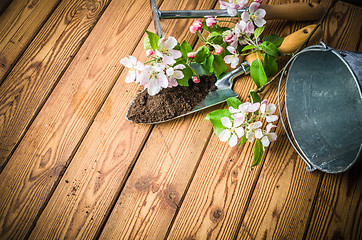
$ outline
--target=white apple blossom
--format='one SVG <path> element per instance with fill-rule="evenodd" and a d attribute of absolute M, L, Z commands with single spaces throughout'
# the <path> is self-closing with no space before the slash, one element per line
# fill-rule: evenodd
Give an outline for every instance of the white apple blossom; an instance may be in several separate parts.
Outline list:
<path fill-rule="evenodd" d="M 256 2 L 253 2 L 250 6 L 248 11 L 243 12 L 243 13 L 241 16 L 242 20 L 246 22 L 252 22 L 258 27 L 262 27 L 266 22 L 264 19 L 266 12 L 264 9 L 259 9 L 260 3 Z"/>
<path fill-rule="evenodd" d="M 228 46 L 227 49 L 231 54 L 232 52 L 232 55 L 228 55 L 224 57 L 224 62 L 228 64 L 231 64 L 231 68 L 236 68 L 237 64 L 238 66 L 239 60 L 239 56 L 236 52 L 236 49 L 234 47 L 230 46 Z"/>
<path fill-rule="evenodd" d="M 264 135 L 261 139 L 261 140 L 263 147 L 267 147 L 269 146 L 271 142 L 275 141 L 277 138 L 277 134 L 273 132 L 270 132 L 271 128 L 277 127 L 276 126 L 276 125 L 271 124 L 273 123 L 269 123 L 266 128 L 266 133 L 264 133 Z"/>
<path fill-rule="evenodd" d="M 220 2 L 220 8 L 223 9 L 227 9 L 228 14 L 233 17 L 238 15 L 238 14 L 237 10 L 245 7 L 248 1 L 249 0 L 229 0 L 229 2 L 221 1 Z"/>
<path fill-rule="evenodd" d="M 159 49 L 156 50 L 156 55 L 162 59 L 163 63 L 168 65 L 172 65 L 176 63 L 175 59 L 177 59 L 181 57 L 182 55 L 180 51 L 176 50 L 174 50 L 174 48 L 177 44 L 177 40 L 173 37 L 169 37 L 166 41 L 164 37 L 159 39 L 158 44 Z"/>
<path fill-rule="evenodd" d="M 276 106 L 275 105 L 271 103 L 272 104 L 267 104 L 267 99 L 266 99 L 262 101 L 260 108 L 260 110 L 262 114 L 266 119 L 267 122 L 273 122 L 278 120 L 278 116 L 276 115 L 272 115 L 274 114 L 276 110 Z"/>
<path fill-rule="evenodd" d="M 236 145 L 239 137 L 240 139 L 244 134 L 244 130 L 242 126 L 241 127 L 242 122 L 234 121 L 234 123 L 232 123 L 229 117 L 223 117 L 220 119 L 223 126 L 227 128 L 228 129 L 223 130 L 219 135 L 220 140 L 224 142 L 225 142 L 229 141 L 229 145 L 232 147 Z"/>
<path fill-rule="evenodd" d="M 129 70 L 125 79 L 125 82 L 129 83 L 135 81 L 138 83 L 139 81 L 140 70 L 144 67 L 144 64 L 142 62 L 138 61 L 136 57 L 132 56 L 128 56 L 130 57 L 125 57 L 119 62 L 122 64 L 129 69 Z"/>
<path fill-rule="evenodd" d="M 148 94 L 152 96 L 157 94 L 163 88 L 167 88 L 169 83 L 164 71 L 165 66 L 159 63 L 152 66 L 150 65 L 145 66 L 142 70 L 139 79 L 140 77 L 140 84 L 145 86 L 146 89 L 147 87 Z"/>
<path fill-rule="evenodd" d="M 260 128 L 262 127 L 262 123 L 261 121 L 257 121 L 257 122 L 250 123 L 248 127 L 247 126 L 246 138 L 247 138 L 249 142 L 253 142 L 254 138 L 261 139 L 263 137 L 263 133 L 261 129 Z"/>
<path fill-rule="evenodd" d="M 168 77 L 169 84 L 168 87 L 176 87 L 178 84 L 177 79 L 181 79 L 184 78 L 184 74 L 183 73 L 180 69 L 184 69 L 186 67 L 182 64 L 179 64 L 174 67 L 171 67 L 167 68 L 166 73 Z"/>
<path fill-rule="evenodd" d="M 259 109 L 260 105 L 260 103 L 255 103 L 253 104 L 249 102 L 246 102 L 239 105 L 238 109 L 232 108 L 234 107 L 229 107 L 229 111 L 233 114 L 232 116 L 234 119 L 244 117 L 249 113 L 251 113 L 255 112 Z"/>

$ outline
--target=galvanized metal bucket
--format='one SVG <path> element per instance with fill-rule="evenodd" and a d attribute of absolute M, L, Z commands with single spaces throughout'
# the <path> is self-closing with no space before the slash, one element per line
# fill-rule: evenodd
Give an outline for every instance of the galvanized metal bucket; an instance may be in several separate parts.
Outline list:
<path fill-rule="evenodd" d="M 358 159 L 361 153 L 362 145 L 362 94 L 361 90 L 362 78 L 362 53 L 356 53 L 344 51 L 337 51 L 321 43 L 322 44 L 306 48 L 297 54 L 288 62 L 284 71 L 289 68 L 285 86 L 285 105 L 289 127 L 292 136 L 289 135 L 287 126 L 282 117 L 282 110 L 280 102 L 280 93 L 284 72 L 280 78 L 278 90 L 278 101 L 281 120 L 288 138 L 299 155 L 307 163 L 307 171 L 318 170 L 329 173 L 339 173 L 348 170 Z"/>

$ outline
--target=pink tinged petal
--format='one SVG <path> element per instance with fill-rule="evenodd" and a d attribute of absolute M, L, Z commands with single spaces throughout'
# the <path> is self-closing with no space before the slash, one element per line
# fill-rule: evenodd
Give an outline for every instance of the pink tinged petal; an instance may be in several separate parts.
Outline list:
<path fill-rule="evenodd" d="M 174 69 L 185 69 L 186 68 L 185 65 L 181 64 L 179 64 L 175 66 Z"/>
<path fill-rule="evenodd" d="M 256 122 L 252 123 L 248 126 L 249 131 L 250 130 L 257 129 L 261 127 L 262 125 L 263 124 L 259 121 Z"/>
<path fill-rule="evenodd" d="M 174 68 L 171 67 L 167 69 L 166 72 L 167 76 L 172 76 L 174 73 Z"/>
<path fill-rule="evenodd" d="M 261 27 L 265 25 L 266 21 L 263 19 L 255 19 L 254 22 L 257 27 Z"/>
<path fill-rule="evenodd" d="M 173 75 L 176 79 L 180 79 L 184 78 L 184 73 L 183 75 L 182 71 L 175 71 Z"/>
<path fill-rule="evenodd" d="M 177 50 L 171 50 L 173 49 L 169 50 L 169 56 L 174 57 L 172 58 L 177 59 L 181 57 L 182 55 L 182 53 L 181 52 Z"/>
<path fill-rule="evenodd" d="M 237 16 L 237 10 L 233 8 L 231 6 L 227 8 L 227 11 L 229 15 L 235 17 L 233 16 Z"/>
<path fill-rule="evenodd" d="M 236 54 L 236 49 L 234 47 L 230 46 L 228 46 L 227 49 L 230 53 L 235 54 Z M 227 56 L 231 56 L 233 55 L 229 55 Z"/>
<path fill-rule="evenodd" d="M 188 54 L 187 52 L 187 57 L 191 59 L 194 59 L 196 55 L 196 52 L 189 52 Z"/>
<path fill-rule="evenodd" d="M 238 113 L 239 111 L 239 110 L 232 107 L 229 107 L 230 114 L 231 113 Z"/>
<path fill-rule="evenodd" d="M 233 127 L 235 128 L 240 126 L 245 120 L 245 116 L 243 116 L 239 118 L 234 118 L 234 122 Z"/>
<path fill-rule="evenodd" d="M 245 31 L 246 34 L 253 33 L 254 33 L 254 26 L 252 22 L 251 21 L 247 23 Z"/>
<path fill-rule="evenodd" d="M 256 12 L 260 5 L 259 3 L 254 2 L 250 4 L 249 9 L 249 10 L 251 14 L 256 13 Z"/>
<path fill-rule="evenodd" d="M 259 109 L 260 105 L 260 103 L 255 103 L 251 105 L 250 104 L 248 111 L 248 112 L 252 112 L 250 113 L 257 111 Z"/>
<path fill-rule="evenodd" d="M 254 13 L 256 14 L 254 14 L 257 19 L 263 19 L 265 17 L 266 13 L 267 12 L 263 9 L 259 9 Z"/>
<path fill-rule="evenodd" d="M 246 22 L 250 20 L 250 16 L 248 12 L 246 11 L 244 11 L 241 16 L 242 21 Z M 245 24 L 246 26 L 246 23 Z"/>
<path fill-rule="evenodd" d="M 157 80 L 158 79 L 150 79 L 148 86 L 147 92 L 148 90 L 149 95 L 153 96 L 157 94 L 161 89 L 162 88 L 158 85 Z"/>
<path fill-rule="evenodd" d="M 129 70 L 125 79 L 126 84 L 127 83 L 130 83 L 134 81 L 136 77 L 136 73 L 134 69 L 130 69 L 132 70 Z"/>
<path fill-rule="evenodd" d="M 248 110 L 251 104 L 250 102 L 246 102 L 239 105 L 239 110 L 244 113 L 246 113 Z"/>
<path fill-rule="evenodd" d="M 276 115 L 269 115 L 271 116 L 266 116 L 266 121 L 270 123 L 271 122 L 277 121 L 278 120 L 278 116 Z"/>
<path fill-rule="evenodd" d="M 255 138 L 259 139 L 263 137 L 263 134 L 261 129 L 257 129 L 255 132 Z"/>
<path fill-rule="evenodd" d="M 164 64 L 171 65 L 175 64 L 176 63 L 175 59 L 169 56 L 165 55 L 164 55 L 162 60 Z"/>
<path fill-rule="evenodd" d="M 228 55 L 224 57 L 224 62 L 228 64 L 229 64 L 233 61 L 234 57 L 234 55 Z"/>
<path fill-rule="evenodd" d="M 237 134 L 238 138 L 244 137 L 243 136 L 245 132 L 243 128 L 241 127 L 237 127 L 239 128 L 235 128 L 235 133 Z"/>
<path fill-rule="evenodd" d="M 236 135 L 237 134 L 232 134 L 232 135 L 229 141 L 229 145 L 232 147 L 234 147 L 237 143 L 238 139 Z"/>
<path fill-rule="evenodd" d="M 175 77 L 169 77 L 169 82 L 168 86 L 169 88 L 172 87 L 176 87 L 178 85 L 177 81 Z"/>
<path fill-rule="evenodd" d="M 243 113 L 235 113 L 237 114 L 233 114 L 232 117 L 234 119 L 238 119 L 243 118 L 245 121 L 245 114 Z"/>
<path fill-rule="evenodd" d="M 126 57 L 124 57 L 124 58 L 120 60 L 120 63 L 124 65 L 124 66 L 128 68 L 132 68 L 133 67 L 132 63 L 130 59 Z"/>
<path fill-rule="evenodd" d="M 219 120 L 221 120 L 222 125 L 228 128 L 231 128 L 232 126 L 232 124 L 229 118 L 230 117 L 223 117 Z"/>
<path fill-rule="evenodd" d="M 261 142 L 263 146 L 264 147 L 268 147 L 270 143 L 270 142 L 267 136 L 264 136 L 261 140 Z"/>
<path fill-rule="evenodd" d="M 265 99 L 260 103 L 263 104 L 267 104 L 268 100 L 266 99 Z"/>
<path fill-rule="evenodd" d="M 277 137 L 277 134 L 273 132 L 274 133 L 270 133 L 267 135 L 270 142 L 272 142 L 276 141 Z"/>
<path fill-rule="evenodd" d="M 266 126 L 266 130 L 268 134 L 269 133 L 272 127 L 273 128 L 277 126 L 275 125 L 274 125 L 271 123 L 270 123 Z"/>
<path fill-rule="evenodd" d="M 158 85 L 162 88 L 167 88 L 169 81 L 168 83 L 168 78 L 166 76 L 163 72 L 157 74 L 157 79 Z"/>
<path fill-rule="evenodd" d="M 269 115 L 274 114 L 276 110 L 276 106 L 273 104 L 268 104 L 266 108 L 266 113 Z"/>
<path fill-rule="evenodd" d="M 253 142 L 255 136 L 254 132 L 248 131 L 246 134 L 246 138 L 247 138 L 249 142 Z"/>
<path fill-rule="evenodd" d="M 225 142 L 227 142 L 229 140 L 231 133 L 229 129 L 226 129 L 222 131 L 219 135 L 219 137 L 220 141 Z"/>

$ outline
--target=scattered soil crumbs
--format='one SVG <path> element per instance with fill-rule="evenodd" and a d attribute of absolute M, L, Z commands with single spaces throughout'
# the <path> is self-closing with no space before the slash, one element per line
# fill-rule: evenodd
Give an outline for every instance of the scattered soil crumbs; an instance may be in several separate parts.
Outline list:
<path fill-rule="evenodd" d="M 189 83 L 190 83 L 189 87 L 178 86 L 176 87 L 163 89 L 156 96 L 151 96 L 145 91 L 142 92 L 137 96 L 129 110 L 127 116 L 128 119 L 137 123 L 153 123 L 167 120 L 186 113 L 190 111 L 202 101 L 207 95 L 210 90 L 212 91 L 216 89 L 215 84 L 216 80 L 216 76 L 200 76 L 200 83 L 197 84 L 190 80 Z"/>

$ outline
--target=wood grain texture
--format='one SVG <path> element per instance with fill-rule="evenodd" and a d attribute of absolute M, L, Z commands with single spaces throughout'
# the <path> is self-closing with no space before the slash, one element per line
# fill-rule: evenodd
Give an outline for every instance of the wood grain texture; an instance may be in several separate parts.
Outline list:
<path fill-rule="evenodd" d="M 46 238 L 94 238 L 113 204 L 125 179 L 129 168 L 131 168 L 152 126 L 129 123 L 124 117 L 129 105 L 137 92 L 138 85 L 124 83 L 128 70 L 123 72 L 99 113 L 62 179 L 44 211 L 40 217 L 30 237 L 31 239 Z M 173 137 L 179 141 L 186 140 L 175 135 L 180 134 L 192 133 L 194 142 L 189 143 L 190 147 L 184 150 L 181 149 L 188 144 L 171 144 L 178 147 L 173 150 L 185 155 L 186 159 L 193 155 L 188 151 L 194 149 L 193 153 L 202 150 L 205 140 L 195 145 L 195 139 L 200 140 L 199 132 L 190 124 L 184 124 L 180 131 L 173 131 Z M 191 20 L 165 21 L 163 28 L 164 32 L 178 38 L 188 33 L 188 28 L 181 31 L 177 26 L 189 24 Z M 167 1 L 160 7 L 165 9 L 200 8 L 210 7 L 211 3 L 203 2 L 195 6 L 193 1 L 186 2 L 172 1 Z M 141 41 L 132 55 L 136 56 L 140 61 L 147 61 L 143 48 L 143 42 Z M 157 195 L 161 195 L 163 203 L 168 205 L 167 209 L 175 210 L 167 197 L 161 186 Z M 116 222 L 121 222 L 127 217 L 122 214 Z M 106 239 L 115 239 L 117 234 L 113 233 Z M 196 127 L 202 124 L 202 119 L 198 118 Z M 179 162 L 169 160 L 163 165 Z M 154 143 L 157 147 L 162 146 L 159 141 Z M 152 148 L 152 153 L 157 155 L 158 151 Z M 147 160 L 154 158 L 150 155 L 146 154 Z M 186 170 L 193 171 L 192 165 Z M 163 139 L 156 135 L 162 144 Z M 186 185 L 189 178 L 186 175 Z M 169 223 L 172 219 L 172 213 L 169 219 Z M 149 29 L 153 30 L 153 23 Z M 163 157 L 169 157 L 168 153 Z M 166 225 L 165 232 L 169 226 Z M 174 173 L 174 170 L 167 174 Z"/>
<path fill-rule="evenodd" d="M 306 239 L 349 239 L 353 240 L 362 239 L 362 173 L 362 163 L 360 160 L 359 163 L 353 167 L 346 173 L 334 175 L 335 174 L 325 174 L 322 183 L 313 212 Z"/>
<path fill-rule="evenodd" d="M 317 223 L 322 223 L 312 216 L 311 220 L 316 223 L 311 227 L 308 227 L 309 224 L 310 212 L 314 207 L 312 203 L 319 191 L 318 186 L 323 175 L 319 172 L 309 173 L 304 170 L 305 165 L 297 155 L 291 146 L 283 133 L 268 154 L 250 204 L 247 210 L 246 215 L 242 222 L 239 234 L 237 239 L 303 239 L 306 229 L 316 232 L 321 228 Z M 347 41 L 328 42 L 328 36 L 333 36 L 338 39 L 341 32 L 331 33 L 334 29 L 328 25 L 324 25 L 325 33 L 324 41 L 329 45 L 333 45 L 337 48 L 355 48 L 357 43 L 358 35 L 354 33 L 349 34 L 343 31 L 348 37 L 343 36 L 341 39 L 350 39 Z M 335 25 L 329 18 L 333 19 L 337 16 L 336 12 L 343 10 L 344 14 L 340 20 L 339 25 L 346 29 L 354 28 L 352 19 L 356 17 L 354 11 L 347 11 L 344 4 L 336 6 L 336 9 L 331 12 L 330 16 L 327 20 L 327 23 Z M 356 223 L 357 226 L 351 226 L 358 228 L 359 223 Z M 312 239 L 326 239 L 317 237 Z M 346 222 L 340 225 L 345 227 Z M 328 6 L 330 3 L 322 2 Z M 359 201 L 358 197 L 353 201 Z M 350 205 L 356 206 L 356 202 Z M 318 209 L 326 209 L 319 206 Z"/>
<path fill-rule="evenodd" d="M 31 1 L 13 0 L 6 10 L 0 17 L 0 85 L 4 77 L 11 68 L 19 56 L 25 49 L 38 31 L 60 1 L 61 0 L 33 0 Z"/>
<path fill-rule="evenodd" d="M 4 0 L 0 1 L 0 15 L 3 13 L 11 2 L 11 0 Z"/>
<path fill-rule="evenodd" d="M 27 132 L 6 166 L 0 175 L 0 188 L 2 193 L 0 197 L 0 238 L 8 238 L 19 239 L 24 238 L 40 211 L 43 207 L 56 184 L 59 176 L 70 160 L 76 149 L 114 84 L 122 68 L 119 63 L 119 59 L 130 54 L 143 34 L 145 28 L 151 20 L 148 3 L 142 0 L 132 2 L 112 1 L 70 65 L 48 100 Z M 129 39 L 135 40 L 131 45 Z M 126 44 L 129 48 L 123 48 Z"/>
<path fill-rule="evenodd" d="M 1 171 L 10 155 L 26 131 L 30 123 L 42 106 L 69 64 L 72 60 L 103 11 L 110 1 L 102 0 L 99 1 L 87 0 L 82 1 L 74 0 L 62 2 L 53 13 L 21 57 L 0 87 L 0 140 L 0 171 Z"/>

